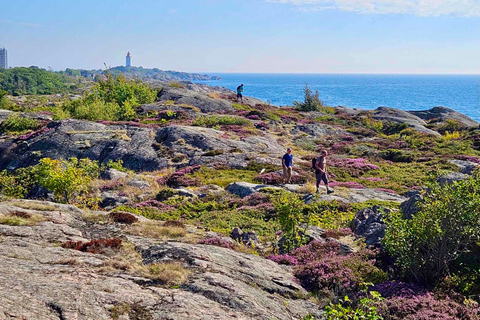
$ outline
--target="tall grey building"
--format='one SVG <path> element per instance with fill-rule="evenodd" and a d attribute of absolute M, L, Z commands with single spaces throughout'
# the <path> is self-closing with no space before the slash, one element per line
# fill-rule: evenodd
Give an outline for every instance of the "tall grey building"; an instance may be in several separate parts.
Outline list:
<path fill-rule="evenodd" d="M 0 48 L 0 68 L 6 69 L 8 68 L 7 51 L 4 47 L 2 48 Z"/>

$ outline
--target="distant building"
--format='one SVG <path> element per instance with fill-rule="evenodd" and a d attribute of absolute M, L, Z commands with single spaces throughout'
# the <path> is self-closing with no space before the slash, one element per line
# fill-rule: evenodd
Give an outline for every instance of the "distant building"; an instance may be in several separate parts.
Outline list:
<path fill-rule="evenodd" d="M 0 68 L 6 69 L 8 68 L 7 51 L 4 47 L 2 48 L 0 48 Z"/>
<path fill-rule="evenodd" d="M 126 61 L 126 67 L 131 67 L 131 56 L 130 52 L 127 52 Z"/>

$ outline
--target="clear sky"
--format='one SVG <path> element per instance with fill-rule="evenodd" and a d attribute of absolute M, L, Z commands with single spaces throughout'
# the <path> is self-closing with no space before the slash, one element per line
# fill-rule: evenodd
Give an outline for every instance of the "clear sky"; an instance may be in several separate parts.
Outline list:
<path fill-rule="evenodd" d="M 10 66 L 36 66 L 58 70 L 68 68 L 99 69 L 105 63 L 109 66 L 124 65 L 127 51 L 131 52 L 134 66 L 194 72 L 346 73 L 480 73 L 480 0 L 234 0 L 8 0 L 0 0 L 0 46 L 7 47 Z"/>

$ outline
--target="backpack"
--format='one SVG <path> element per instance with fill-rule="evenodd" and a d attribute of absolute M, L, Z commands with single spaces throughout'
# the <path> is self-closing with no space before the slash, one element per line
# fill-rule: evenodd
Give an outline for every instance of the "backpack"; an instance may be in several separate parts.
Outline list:
<path fill-rule="evenodd" d="M 312 160 L 312 170 L 316 170 L 316 167 L 317 157 L 314 157 Z"/>

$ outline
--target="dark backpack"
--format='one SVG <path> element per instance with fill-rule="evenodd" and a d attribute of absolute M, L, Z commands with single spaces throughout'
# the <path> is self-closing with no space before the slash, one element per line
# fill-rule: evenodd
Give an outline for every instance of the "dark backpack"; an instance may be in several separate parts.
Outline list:
<path fill-rule="evenodd" d="M 312 170 L 316 170 L 316 165 L 317 159 L 315 156 L 312 160 Z"/>

